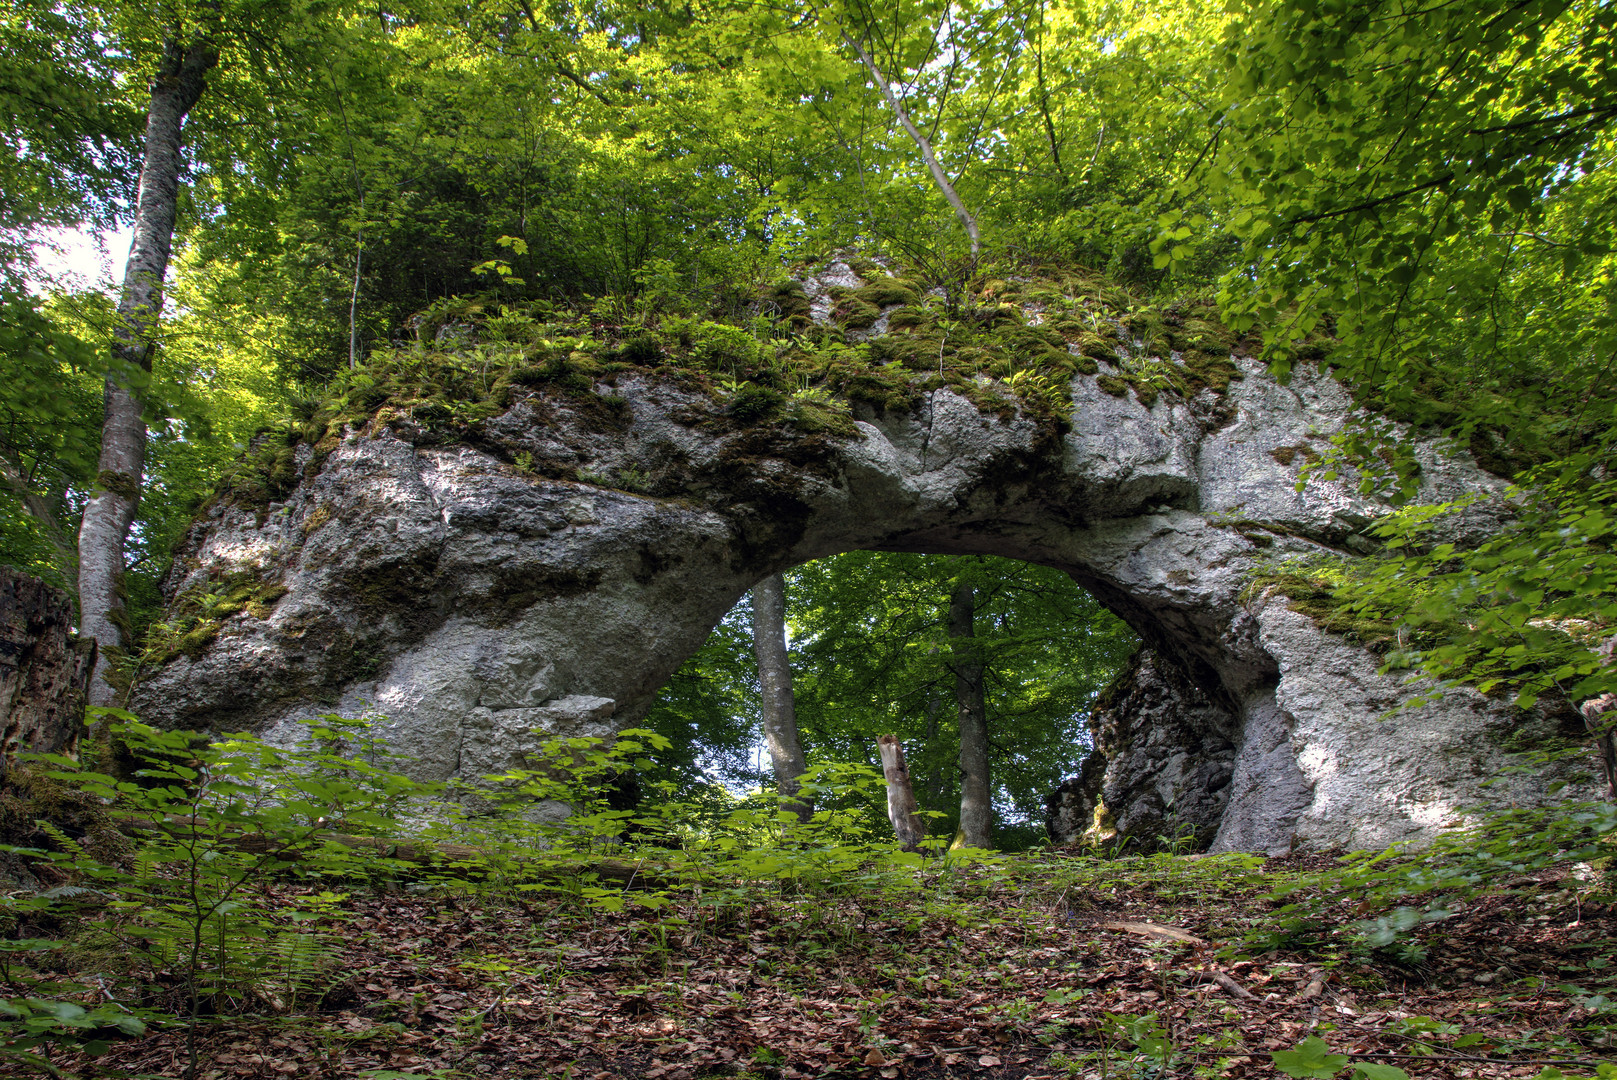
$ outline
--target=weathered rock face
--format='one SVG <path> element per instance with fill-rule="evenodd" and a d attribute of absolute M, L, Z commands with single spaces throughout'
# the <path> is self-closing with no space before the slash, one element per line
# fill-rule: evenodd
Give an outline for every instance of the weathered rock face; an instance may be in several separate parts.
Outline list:
<path fill-rule="evenodd" d="M 1077 774 L 1065 780 L 1046 799 L 1045 825 L 1052 842 L 1058 845 L 1068 845 L 1084 840 L 1090 829 L 1097 824 L 1095 814 L 1101 803 L 1101 793 L 1107 761 L 1104 751 L 1095 751 L 1084 757 Z"/>
<path fill-rule="evenodd" d="M 1186 843 L 1203 849 L 1215 840 L 1226 809 L 1242 725 L 1235 711 L 1217 703 L 1190 682 L 1185 672 L 1149 648 L 1142 649 L 1114 682 L 1091 718 L 1098 751 L 1084 762 L 1078 784 L 1063 788 L 1060 804 L 1053 800 L 1048 817 L 1052 841 L 1069 844 L 1090 827 L 1097 800 L 1110 809 L 1117 832 L 1149 844 Z"/>
<path fill-rule="evenodd" d="M 1351 406 L 1336 383 L 1307 370 L 1282 387 L 1246 359 L 1225 400 L 1160 398 L 1151 408 L 1075 378 L 1070 428 L 987 416 L 952 390 L 936 390 L 903 414 L 856 406 L 851 437 L 731 421 L 709 393 L 643 375 L 619 380 L 612 410 L 575 397 L 525 396 L 476 432 L 476 445 L 450 444 L 408 422 L 348 438 L 267 514 L 220 505 L 192 531 L 169 586 L 177 594 L 248 574 L 274 587 L 259 617 L 245 610 L 137 686 L 131 707 L 163 725 L 267 731 L 323 711 L 372 709 L 387 717 L 388 736 L 426 778 L 482 774 L 512 759 L 539 730 L 603 735 L 642 716 L 663 682 L 755 580 L 801 562 L 854 548 L 1004 555 L 1062 568 L 1134 626 L 1149 645 L 1124 711 L 1112 710 L 1104 797 L 1121 824 L 1149 831 L 1183 824 L 1216 848 L 1266 850 L 1297 844 L 1364 847 L 1427 835 L 1465 806 L 1546 800 L 1547 777 L 1527 773 L 1484 789 L 1501 772 L 1511 716 L 1469 691 L 1381 720 L 1403 692 L 1366 651 L 1322 632 L 1278 596 L 1242 599 L 1250 575 L 1268 559 L 1344 543 L 1386 508 L 1343 482 L 1295 488 L 1297 451 L 1336 432 Z M 1425 459 L 1426 496 L 1435 500 L 1495 484 L 1466 460 Z M 510 462 L 565 462 L 658 497 L 602 486 L 542 479 Z"/>

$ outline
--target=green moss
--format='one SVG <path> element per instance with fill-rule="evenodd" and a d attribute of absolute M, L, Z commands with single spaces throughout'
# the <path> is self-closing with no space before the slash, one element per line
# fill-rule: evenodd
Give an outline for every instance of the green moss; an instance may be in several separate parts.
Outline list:
<path fill-rule="evenodd" d="M 133 844 L 117 827 L 106 805 L 95 796 L 43 775 L 24 765 L 10 769 L 0 793 L 0 844 L 72 855 L 88 854 L 107 865 L 126 865 L 133 852 Z M 27 869 L 27 855 L 15 853 L 0 853 L 0 868 Z"/>
<path fill-rule="evenodd" d="M 141 487 L 137 478 L 129 474 L 110 470 L 102 470 L 96 476 L 96 486 L 102 490 L 115 494 L 127 499 L 138 499 Z"/>
<path fill-rule="evenodd" d="M 744 423 L 754 423 L 773 417 L 780 412 L 785 400 L 784 395 L 774 389 L 749 383 L 741 386 L 730 395 L 725 411 L 731 418 Z"/>
<path fill-rule="evenodd" d="M 852 437 L 857 430 L 847 405 L 826 395 L 824 399 L 794 395 L 788 403 L 785 417 L 786 423 L 802 434 L 823 434 L 839 437 Z"/>
<path fill-rule="evenodd" d="M 1310 447 L 1300 444 L 1293 446 L 1280 446 L 1269 451 L 1269 455 L 1278 463 L 1284 466 L 1291 466 L 1299 458 L 1310 464 L 1318 463 L 1321 459 L 1319 454 Z"/>
<path fill-rule="evenodd" d="M 990 328 L 1011 324 L 1024 324 L 1027 318 L 1020 308 L 1010 303 L 1001 303 L 981 309 L 976 314 L 977 321 Z"/>
<path fill-rule="evenodd" d="M 1086 332 L 1079 337 L 1076 343 L 1079 349 L 1080 354 L 1097 361 L 1102 361 L 1116 365 L 1120 359 L 1119 355 L 1109 340 L 1095 333 Z"/>
<path fill-rule="evenodd" d="M 873 369 L 863 365 L 851 358 L 838 358 L 826 366 L 824 374 L 825 384 L 832 392 L 851 401 L 861 401 L 886 411 L 908 411 L 917 400 L 920 390 L 903 372 L 884 367 Z"/>
<path fill-rule="evenodd" d="M 879 264 L 871 260 L 854 255 L 846 257 L 844 261 L 859 277 L 867 282 L 888 276 L 887 271 Z"/>
<path fill-rule="evenodd" d="M 1003 324 L 992 330 L 992 339 L 996 347 L 1027 352 L 1043 352 L 1050 349 L 1058 349 L 1065 353 L 1066 339 L 1057 330 L 1043 326 L 1028 326 L 1017 324 Z"/>
<path fill-rule="evenodd" d="M 944 335 L 935 332 L 915 335 L 888 335 L 873 339 L 868 346 L 871 363 L 882 365 L 896 363 L 911 371 L 934 372 L 944 363 L 957 359 L 957 351 L 948 347 Z"/>
<path fill-rule="evenodd" d="M 880 317 L 881 311 L 876 305 L 857 296 L 849 296 L 839 301 L 833 309 L 830 317 L 840 325 L 848 329 L 861 330 L 871 328 Z"/>
<path fill-rule="evenodd" d="M 885 278 L 871 283 L 856 291 L 854 297 L 879 308 L 900 305 L 915 305 L 920 303 L 920 297 L 910 282 L 895 278 Z"/>
<path fill-rule="evenodd" d="M 799 390 L 901 411 L 929 386 L 956 386 L 989 414 L 1004 415 L 1008 408 L 1059 426 L 1064 420 L 1073 375 L 1098 376 L 1102 361 L 1127 369 L 1102 378 L 1102 390 L 1121 395 L 1131 388 L 1148 405 L 1162 394 L 1223 393 L 1237 373 L 1223 343 L 1230 336 L 1199 307 L 1164 315 L 1087 272 L 1037 270 L 1028 280 L 992 279 L 964 293 L 947 314 L 923 301 L 916 283 L 867 261 L 853 261 L 867 285 L 834 291 L 833 325 L 810 324 L 808 294 L 797 282 L 771 286 L 755 295 L 751 311 L 770 318 L 742 325 L 691 314 L 638 314 L 638 307 L 610 299 L 569 307 L 536 302 L 516 305 L 480 300 L 439 304 L 421 318 L 424 337 L 433 323 L 465 323 L 475 344 L 459 352 L 418 347 L 376 352 L 355 384 L 330 397 L 298 403 L 294 422 L 261 435 L 222 484 L 218 496 L 264 514 L 322 466 L 344 438 L 389 426 L 421 445 L 487 441 L 481 424 L 523 398 L 565 402 L 569 412 L 607 431 L 633 421 L 626 401 L 595 391 L 624 373 L 643 372 L 687 389 L 713 391 L 719 381 L 756 386 L 738 401 L 718 397 L 731 420 L 788 425 L 799 431 L 840 431 L 846 422 L 843 405 L 795 404 Z M 1130 324 L 1195 348 L 1179 349 L 1179 363 L 1145 371 L 1118 356 L 1115 324 L 1125 303 L 1135 303 Z M 1021 295 L 1048 306 L 1048 320 L 1032 327 L 1013 299 Z M 886 307 L 888 333 L 850 345 L 850 333 L 874 326 Z M 566 479 L 574 467 L 534 461 L 532 474 Z"/>
<path fill-rule="evenodd" d="M 1178 366 L 1185 396 L 1192 397 L 1206 389 L 1220 396 L 1227 393 L 1230 383 L 1241 377 L 1239 370 L 1227 353 L 1193 351 L 1181 354 Z"/>
<path fill-rule="evenodd" d="M 936 315 L 923 307 L 911 305 L 890 313 L 888 325 L 889 331 L 900 332 L 915 329 L 930 329 L 936 326 Z"/>
<path fill-rule="evenodd" d="M 1311 573 L 1294 565 L 1254 575 L 1245 590 L 1247 596 L 1277 591 L 1287 598 L 1291 609 L 1307 616 L 1320 628 L 1343 637 L 1376 653 L 1384 653 L 1397 643 L 1398 626 L 1391 621 L 1364 617 L 1351 611 L 1335 596 L 1339 584 L 1327 573 Z"/>
<path fill-rule="evenodd" d="M 1123 379 L 1110 375 L 1100 375 L 1096 380 L 1097 387 L 1107 394 L 1116 397 L 1124 397 L 1128 392 L 1130 384 Z"/>
<path fill-rule="evenodd" d="M 809 322 L 812 312 L 812 303 L 802 284 L 794 280 L 777 286 L 768 292 L 764 298 L 766 313 L 794 325 L 805 325 Z"/>
<path fill-rule="evenodd" d="M 251 443 L 247 454 L 221 478 L 214 498 L 250 508 L 263 509 L 271 502 L 283 500 L 296 486 L 300 478 L 295 462 L 297 446 L 301 439 L 301 427 L 288 426 L 260 432 Z"/>
<path fill-rule="evenodd" d="M 197 659 L 232 617 L 242 613 L 259 620 L 270 618 L 276 603 L 289 591 L 283 583 L 263 579 L 257 570 L 231 571 L 183 590 L 168 607 L 168 619 L 149 628 L 139 656 L 141 666 L 162 666 L 181 654 Z"/>
<path fill-rule="evenodd" d="M 663 348 L 655 335 L 641 333 L 625 343 L 616 355 L 620 361 L 632 365 L 653 366 L 661 362 L 664 358 Z"/>
<path fill-rule="evenodd" d="M 1212 318 L 1190 317 L 1176 323 L 1167 323 L 1164 328 L 1164 337 L 1174 351 L 1193 350 L 1225 356 L 1229 355 L 1237 339 L 1237 335 Z"/>

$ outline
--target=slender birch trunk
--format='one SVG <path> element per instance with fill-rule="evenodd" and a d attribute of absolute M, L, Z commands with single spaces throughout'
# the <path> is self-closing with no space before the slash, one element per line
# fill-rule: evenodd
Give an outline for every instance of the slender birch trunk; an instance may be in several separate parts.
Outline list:
<path fill-rule="evenodd" d="M 782 808 L 794 813 L 805 823 L 813 817 L 812 799 L 800 797 L 800 777 L 807 768 L 795 716 L 795 702 L 785 637 L 785 585 L 783 575 L 775 574 L 757 583 L 752 591 L 754 649 L 762 690 L 762 718 L 765 739 L 770 755 Z"/>
<path fill-rule="evenodd" d="M 146 435 L 138 374 L 152 370 L 153 338 L 163 306 L 163 283 L 171 252 L 182 160 L 183 120 L 204 91 L 207 72 L 217 63 L 217 49 L 204 38 L 194 37 L 187 43 L 171 38 L 152 81 L 132 241 L 118 311 L 113 364 L 105 385 L 103 427 L 96 488 L 84 510 L 79 533 L 79 570 L 80 634 L 97 640 L 99 650 L 89 698 L 94 705 L 111 704 L 117 695 L 106 677 L 117 650 L 124 645 L 122 580 L 125 566 L 124 545 L 138 506 L 143 478 Z"/>
<path fill-rule="evenodd" d="M 894 735 L 883 735 L 878 738 L 878 749 L 887 785 L 888 813 L 897 839 L 905 851 L 917 851 L 926 833 L 924 821 L 917 814 L 918 806 L 900 740 Z"/>
<path fill-rule="evenodd" d="M 981 242 L 978 223 L 961 198 L 935 155 L 931 142 L 913 122 L 902 102 L 893 91 L 886 76 L 857 39 L 843 30 L 841 40 L 854 52 L 865 67 L 897 119 L 916 145 L 935 183 L 960 220 L 970 240 L 972 254 L 974 258 L 980 254 Z"/>
<path fill-rule="evenodd" d="M 952 638 L 960 735 L 960 764 L 962 775 L 959 833 L 954 846 L 992 848 L 991 813 L 986 706 L 982 664 L 974 631 L 975 590 L 968 584 L 959 584 L 951 593 L 949 633 Z"/>

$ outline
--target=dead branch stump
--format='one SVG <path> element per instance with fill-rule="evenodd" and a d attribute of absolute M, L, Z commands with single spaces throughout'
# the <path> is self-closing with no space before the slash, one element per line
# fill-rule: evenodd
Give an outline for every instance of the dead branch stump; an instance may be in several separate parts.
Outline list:
<path fill-rule="evenodd" d="M 924 821 L 917 814 L 918 808 L 909 771 L 906 764 L 900 740 L 895 735 L 883 735 L 878 738 L 878 746 L 888 789 L 888 813 L 897 839 L 905 851 L 917 851 L 926 833 Z"/>

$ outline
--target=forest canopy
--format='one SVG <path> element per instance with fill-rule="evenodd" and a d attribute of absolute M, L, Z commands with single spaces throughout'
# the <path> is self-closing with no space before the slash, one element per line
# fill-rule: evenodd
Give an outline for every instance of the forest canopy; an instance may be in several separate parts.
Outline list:
<path fill-rule="evenodd" d="M 474 313 L 513 319 L 608 311 L 619 320 L 708 317 L 744 324 L 804 266 L 854 251 L 953 303 L 1009 279 L 1078 272 L 1106 282 L 1113 302 L 1138 315 L 1216 307 L 1228 330 L 1283 377 L 1297 363 L 1327 363 L 1369 409 L 1310 474 L 1357 472 L 1366 488 L 1404 500 L 1420 479 L 1411 437 L 1440 437 L 1519 485 L 1520 520 L 1497 543 L 1466 553 L 1425 541 L 1438 510 L 1411 510 L 1385 519 L 1379 556 L 1287 571 L 1328 597 L 1335 612 L 1395 642 L 1387 664 L 1513 691 L 1524 706 L 1548 693 L 1574 700 L 1617 688 L 1593 650 L 1616 617 L 1612 456 L 1617 427 L 1614 142 L 1617 8 L 1598 0 L 1124 2 L 923 0 L 623 5 L 506 0 L 355 6 L 337 0 L 128 4 L 20 0 L 0 15 L 0 353 L 0 559 L 73 589 L 113 659 L 139 656 L 160 616 L 159 582 L 176 538 L 257 432 L 312 420 L 319 402 L 400 349 L 435 349 L 439 327 Z M 914 639 L 882 672 L 838 663 L 803 681 L 805 725 L 831 754 L 869 735 L 831 707 L 879 677 L 894 701 L 925 700 L 925 602 L 866 615 L 862 630 Z M 854 646 L 860 573 L 920 587 L 922 565 L 854 555 L 798 574 L 802 660 Z M 48 229 L 95 230 L 133 223 L 142 260 L 118 295 L 50 279 L 34 255 Z M 1095 688 L 1083 670 L 1046 671 L 1035 657 L 1003 669 L 1007 711 L 1053 739 Z M 736 677 L 706 651 L 707 698 L 669 688 L 665 708 L 747 715 Z M 1104 654 L 1121 639 L 1099 610 L 1068 597 L 1069 615 Z M 987 588 L 1021 590 L 1033 569 L 1004 569 Z M 167 189 L 142 182 L 172 158 Z M 152 139 L 172 127 L 168 159 Z M 167 227 L 149 216 L 167 198 Z"/>

